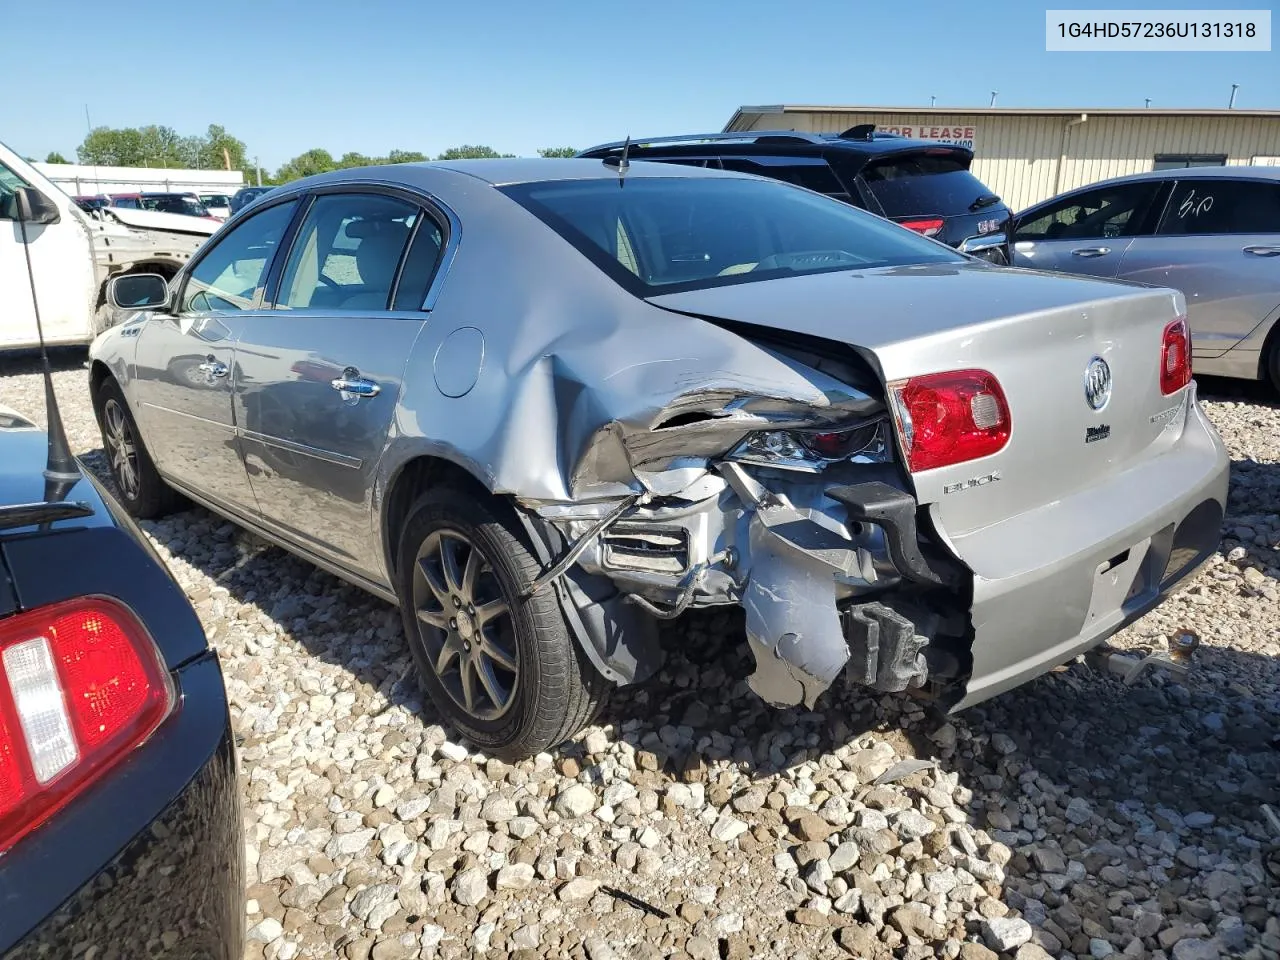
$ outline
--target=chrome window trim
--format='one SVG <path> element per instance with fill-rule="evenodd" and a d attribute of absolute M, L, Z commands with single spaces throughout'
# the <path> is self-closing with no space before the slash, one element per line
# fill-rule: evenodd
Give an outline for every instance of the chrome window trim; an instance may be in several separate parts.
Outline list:
<path fill-rule="evenodd" d="M 437 268 L 418 312 L 429 314 L 435 307 L 452 266 L 461 240 L 462 226 L 459 217 L 444 201 L 428 191 L 399 182 L 377 179 L 342 179 L 327 180 L 323 183 L 289 189 L 280 196 L 280 201 L 308 196 L 315 197 L 331 193 L 358 192 L 372 190 L 412 200 L 424 208 L 428 215 L 433 215 L 447 223 L 447 235 Z M 394 311 L 403 316 L 405 311 Z M 279 311 L 288 314 L 294 311 Z"/>

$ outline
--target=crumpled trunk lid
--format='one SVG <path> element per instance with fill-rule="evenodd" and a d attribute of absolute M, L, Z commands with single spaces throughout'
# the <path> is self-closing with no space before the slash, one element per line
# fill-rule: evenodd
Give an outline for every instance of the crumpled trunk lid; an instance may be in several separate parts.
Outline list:
<path fill-rule="evenodd" d="M 1167 426 L 1178 423 L 1184 393 L 1163 397 L 1158 381 L 1164 326 L 1186 311 L 1177 291 L 964 264 L 820 274 L 708 288 L 651 298 L 657 305 L 707 317 L 801 332 L 853 344 L 876 366 L 885 384 L 932 372 L 979 368 L 996 375 L 1008 399 L 1013 433 L 1002 451 L 981 459 L 912 474 L 920 504 L 929 504 L 942 536 L 957 536 L 1055 501 L 1104 481 L 1165 450 L 1177 437 Z M 1112 374 L 1112 396 L 1101 410 L 1093 410 L 1086 397 L 1085 374 L 1095 356 L 1105 360 Z"/>

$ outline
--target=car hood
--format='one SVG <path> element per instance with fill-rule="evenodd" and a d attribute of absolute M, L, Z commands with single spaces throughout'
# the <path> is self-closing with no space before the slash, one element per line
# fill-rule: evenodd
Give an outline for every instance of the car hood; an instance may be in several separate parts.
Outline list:
<path fill-rule="evenodd" d="M 969 262 L 890 267 L 871 270 L 830 272 L 737 283 L 648 297 L 654 305 L 683 313 L 804 334 L 848 343 L 874 352 L 949 331 L 1057 308 L 1147 292 L 1151 288 L 1119 281 L 1080 278 Z"/>
<path fill-rule="evenodd" d="M 176 233 L 188 233 L 210 236 L 221 227 L 221 222 L 203 217 L 155 211 L 109 206 L 107 211 L 118 220 L 128 226 L 137 228 L 159 230 Z"/>

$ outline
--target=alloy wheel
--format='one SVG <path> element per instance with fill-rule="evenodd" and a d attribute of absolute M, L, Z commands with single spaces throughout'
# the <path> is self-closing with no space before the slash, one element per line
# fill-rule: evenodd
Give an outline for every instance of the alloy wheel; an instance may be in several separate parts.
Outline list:
<path fill-rule="evenodd" d="M 418 552 L 413 573 L 413 603 L 419 631 L 429 665 L 454 703 L 477 720 L 493 721 L 503 716 L 513 704 L 519 681 L 519 664 L 515 631 L 509 603 L 493 569 L 483 553 L 464 533 L 450 529 L 437 529 L 424 540 Z"/>
<path fill-rule="evenodd" d="M 104 437 L 107 447 L 108 458 L 113 476 L 125 497 L 134 501 L 139 496 L 140 488 L 136 441 L 123 407 L 114 399 L 108 399 L 104 406 Z"/>

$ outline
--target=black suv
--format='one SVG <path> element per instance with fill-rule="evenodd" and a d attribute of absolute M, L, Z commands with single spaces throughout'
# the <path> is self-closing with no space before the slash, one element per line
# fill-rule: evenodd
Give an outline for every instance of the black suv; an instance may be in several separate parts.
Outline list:
<path fill-rule="evenodd" d="M 1000 264 L 1010 263 L 1006 230 L 1012 211 L 969 170 L 974 154 L 966 147 L 875 132 L 874 125 L 859 125 L 840 134 L 815 134 L 792 131 L 759 131 L 652 138 L 629 142 L 627 159 L 678 163 L 745 172 L 790 182 L 858 206 L 949 245 Z M 586 158 L 620 156 L 625 144 L 618 142 L 593 147 L 577 155 Z"/>

